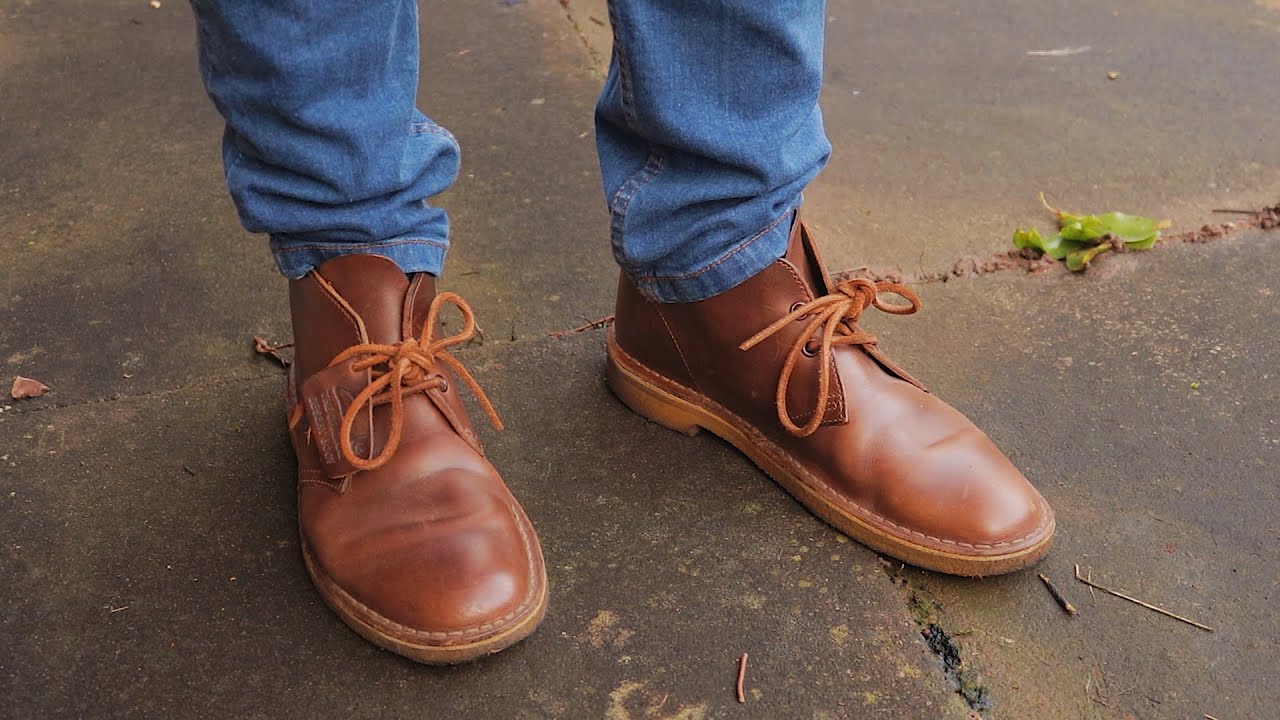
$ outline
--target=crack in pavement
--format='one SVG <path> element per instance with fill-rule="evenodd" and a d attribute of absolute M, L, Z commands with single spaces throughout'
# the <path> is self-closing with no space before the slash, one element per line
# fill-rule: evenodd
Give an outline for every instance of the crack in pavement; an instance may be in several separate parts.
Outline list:
<path fill-rule="evenodd" d="M 942 606 L 923 589 L 912 587 L 907 579 L 894 569 L 896 564 L 881 556 L 882 569 L 891 582 L 903 595 L 908 616 L 920 630 L 920 636 L 926 646 L 939 660 L 938 667 L 948 687 L 957 694 L 969 709 L 971 719 L 981 720 L 982 714 L 994 708 L 994 700 L 990 690 L 984 683 L 978 670 L 962 657 L 962 647 L 955 639 L 964 633 L 959 631 L 950 632 L 945 629 L 941 618 Z M 898 565 L 897 570 L 901 570 L 903 566 Z"/>
<path fill-rule="evenodd" d="M 574 15 L 570 0 L 560 0 L 560 4 L 564 11 L 566 18 L 585 49 L 590 59 L 590 70 L 593 75 L 603 77 L 605 64 L 600 54 L 591 43 L 584 28 Z M 598 19 L 592 16 L 588 16 L 590 21 L 601 23 Z"/>
<path fill-rule="evenodd" d="M 874 281 L 910 282 L 916 284 L 930 284 L 977 278 L 1021 268 L 1028 274 L 1037 274 L 1062 266 L 1060 262 L 1024 249 L 998 252 L 981 261 L 975 256 L 966 256 L 956 261 L 949 271 L 904 275 L 900 269 L 886 271 L 867 266 L 831 273 L 834 281 L 861 276 Z M 1280 204 L 1253 210 L 1222 209 L 1214 212 L 1248 215 L 1249 220 L 1205 225 L 1197 229 L 1166 235 L 1155 248 L 1178 244 L 1204 244 L 1251 229 L 1267 232 L 1280 228 Z M 188 383 L 170 388 L 134 394 L 116 393 L 110 396 L 62 403 L 49 403 L 28 407 L 8 405 L 0 406 L 0 417 L 50 411 L 83 405 L 169 395 L 189 389 L 221 386 L 271 377 L 271 374 L 248 374 L 202 382 Z M 583 314 L 584 324 L 531 337 L 488 343 L 491 348 L 556 340 L 563 337 L 603 329 L 612 324 L 613 316 L 607 315 L 591 321 Z M 483 331 L 479 329 L 477 339 L 459 348 L 459 354 L 466 354 L 472 347 L 486 347 Z M 1062 267 L 1061 274 L 1072 275 Z M 567 0 L 561 0 L 567 11 Z"/>
<path fill-rule="evenodd" d="M 1022 270 L 1025 274 L 1036 275 L 1059 270 L 1058 276 L 1065 277 L 1080 274 L 1067 271 L 1062 263 L 1034 249 L 997 251 L 983 259 L 976 255 L 967 255 L 956 260 L 948 270 L 929 272 L 905 273 L 899 268 L 864 266 L 830 273 L 834 282 L 854 278 L 924 285 L 971 279 L 1014 270 Z M 1249 215 L 1249 220 L 1216 224 L 1207 223 L 1196 229 L 1164 235 L 1153 249 L 1182 244 L 1205 244 L 1248 230 L 1271 231 L 1280 228 L 1280 204 L 1253 210 L 1220 209 L 1213 212 Z M 545 333 L 552 338 L 606 328 L 612 321 L 612 314 L 579 326 Z"/>
<path fill-rule="evenodd" d="M 923 285 L 975 278 L 1006 271 L 1021 270 L 1028 274 L 1041 274 L 1058 269 L 1060 275 L 1075 275 L 1065 269 L 1062 263 L 1032 248 L 998 251 L 984 258 L 977 255 L 967 255 L 957 259 L 947 270 L 928 272 L 904 273 L 900 267 L 863 266 L 833 273 L 832 277 L 837 281 L 853 278 Z M 1164 235 L 1152 250 L 1179 244 L 1203 244 L 1248 230 L 1270 231 L 1280 227 L 1280 204 L 1251 210 L 1221 209 L 1213 212 L 1247 215 L 1249 219 L 1241 222 L 1207 223 L 1196 229 Z"/>

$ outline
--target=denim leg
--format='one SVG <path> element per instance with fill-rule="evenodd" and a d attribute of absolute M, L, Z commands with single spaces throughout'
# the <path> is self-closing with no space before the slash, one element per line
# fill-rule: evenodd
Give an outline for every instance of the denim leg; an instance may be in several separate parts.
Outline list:
<path fill-rule="evenodd" d="M 801 202 L 801 191 L 824 167 L 830 153 L 817 100 L 821 89 L 825 2 L 813 0 L 609 0 L 614 45 L 609 74 L 596 110 L 597 140 L 604 187 L 612 217 L 611 236 L 615 258 L 645 296 L 665 302 L 691 302 L 718 294 L 753 276 L 785 252 L 792 214 Z"/>
<path fill-rule="evenodd" d="M 417 0 L 387 0 L 314 2 L 307 0 L 192 0 L 198 27 L 200 68 L 206 89 L 226 123 L 222 152 L 228 187 L 245 228 L 270 234 L 271 248 L 281 272 L 296 279 L 327 259 L 351 253 L 375 253 L 389 257 L 407 272 L 440 273 L 448 243 L 448 220 L 444 210 L 430 206 L 426 199 L 447 190 L 458 174 L 460 152 L 454 137 L 415 108 L 419 64 Z"/>

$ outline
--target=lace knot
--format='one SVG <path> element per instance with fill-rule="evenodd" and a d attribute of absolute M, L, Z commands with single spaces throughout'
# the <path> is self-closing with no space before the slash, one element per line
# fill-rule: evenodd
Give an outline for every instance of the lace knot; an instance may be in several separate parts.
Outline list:
<path fill-rule="evenodd" d="M 394 344 L 363 343 L 348 348 L 330 360 L 330 367 L 354 358 L 352 369 L 358 371 L 371 370 L 371 380 L 344 411 L 339 434 L 342 457 L 357 470 L 371 470 L 382 466 L 395 454 L 401 440 L 404 421 L 403 397 L 434 388 L 446 391 L 448 383 L 440 368 L 447 367 L 468 385 L 494 427 L 501 430 L 503 425 L 490 401 L 470 372 L 447 349 L 465 343 L 475 335 L 476 327 L 473 310 L 455 293 L 445 292 L 434 297 L 418 339 L 410 338 Z M 381 451 L 369 459 L 360 457 L 353 448 L 351 434 L 356 419 L 363 409 L 390 403 L 391 407 L 391 423 L 386 442 Z M 435 339 L 439 315 L 445 304 L 454 304 L 463 315 L 463 327 L 457 333 Z"/>
<path fill-rule="evenodd" d="M 813 434 L 823 421 L 831 387 L 829 370 L 833 347 L 840 345 L 876 345 L 877 337 L 856 327 L 856 322 L 866 308 L 873 307 L 883 312 L 896 315 L 912 314 L 920 309 L 921 303 L 917 294 L 902 284 L 885 281 L 875 282 L 861 277 L 838 282 L 833 292 L 805 303 L 797 303 L 788 313 L 741 344 L 739 349 L 748 350 L 777 333 L 793 321 L 805 321 L 805 326 L 790 348 L 780 373 L 775 400 L 779 420 L 785 429 L 794 436 L 803 437 Z M 792 421 L 787 404 L 788 388 L 801 354 L 819 357 L 819 384 L 812 417 L 802 426 Z M 881 302 L 880 294 L 894 294 L 906 300 L 905 305 Z M 821 338 L 815 342 L 814 336 L 820 329 Z"/>

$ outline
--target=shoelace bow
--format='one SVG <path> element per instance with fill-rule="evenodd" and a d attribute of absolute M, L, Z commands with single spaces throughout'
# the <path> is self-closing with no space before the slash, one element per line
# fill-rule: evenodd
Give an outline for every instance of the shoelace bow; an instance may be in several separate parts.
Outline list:
<path fill-rule="evenodd" d="M 886 281 L 876 282 L 858 277 L 837 283 L 834 292 L 806 303 L 795 305 L 790 312 L 741 344 L 739 349 L 748 350 L 779 331 L 793 321 L 807 318 L 807 323 L 788 353 L 779 378 L 775 400 L 779 421 L 792 436 L 805 437 L 814 433 L 823 421 L 830 390 L 829 364 L 833 345 L 875 345 L 878 338 L 854 325 L 867 306 L 890 314 L 905 315 L 917 312 L 922 307 L 918 294 L 903 285 Z M 793 372 L 801 354 L 819 357 L 819 384 L 812 417 L 802 427 L 792 422 L 787 405 L 787 393 Z M 906 305 L 882 303 L 879 298 L 880 293 L 892 293 L 906 300 Z M 812 336 L 822 326 L 822 339 L 816 342 Z M 811 347 L 817 342 L 817 351 Z"/>
<path fill-rule="evenodd" d="M 448 291 L 436 296 L 431 304 L 419 339 L 412 338 L 393 344 L 366 343 L 349 347 L 330 361 L 330 367 L 354 357 L 364 357 L 351 365 L 354 371 L 374 370 L 372 381 L 354 399 L 344 413 L 340 431 L 341 452 L 345 460 L 358 470 L 373 470 L 385 464 L 394 454 L 400 442 L 404 423 L 403 397 L 434 387 L 447 390 L 447 379 L 433 368 L 442 362 L 468 385 L 494 427 L 501 430 L 503 425 L 491 403 L 475 379 L 463 365 L 448 352 L 447 348 L 465 343 L 475 335 L 476 325 L 473 311 L 459 295 Z M 369 459 L 359 457 L 352 448 L 351 431 L 356 419 L 365 406 L 372 408 L 391 403 L 391 425 L 386 443 L 381 452 Z M 445 304 L 454 304 L 462 314 L 464 325 L 459 332 L 438 339 L 434 338 L 439 315 Z"/>

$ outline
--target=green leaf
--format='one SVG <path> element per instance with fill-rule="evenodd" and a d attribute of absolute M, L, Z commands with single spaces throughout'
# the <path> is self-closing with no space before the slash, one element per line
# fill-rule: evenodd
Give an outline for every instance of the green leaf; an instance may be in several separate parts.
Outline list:
<path fill-rule="evenodd" d="M 1050 205 L 1044 195 L 1040 192 L 1040 200 L 1046 209 L 1054 213 L 1059 225 L 1059 233 L 1049 238 L 1042 237 L 1036 229 L 1016 230 L 1012 241 L 1017 248 L 1034 248 L 1058 260 L 1063 260 L 1071 272 L 1084 271 L 1097 256 L 1110 250 L 1145 250 L 1153 247 L 1160 237 L 1162 229 L 1169 227 L 1169 221 L 1157 222 L 1150 218 L 1118 212 L 1090 215 L 1077 215 L 1059 210 Z"/>
<path fill-rule="evenodd" d="M 1046 240 L 1036 229 L 1032 228 L 1025 230 L 1019 229 L 1015 231 L 1013 238 L 1014 246 L 1020 248 L 1034 248 L 1058 260 L 1065 258 L 1069 253 L 1089 246 L 1089 244 L 1067 239 L 1060 235 L 1055 235 Z"/>
<path fill-rule="evenodd" d="M 1021 249 L 1029 247 L 1037 249 L 1047 253 L 1047 249 L 1044 241 L 1041 235 L 1035 228 L 1025 230 L 1021 229 L 1016 229 L 1013 237 L 1014 246 Z"/>
<path fill-rule="evenodd" d="M 1080 272 L 1086 269 L 1090 263 L 1096 256 L 1112 249 L 1110 244 L 1101 244 L 1084 249 L 1072 252 L 1066 256 L 1065 263 L 1068 269 L 1073 272 Z"/>
<path fill-rule="evenodd" d="M 1092 215 L 1078 216 L 1063 212 L 1059 216 L 1060 233 L 1064 239 L 1095 244 L 1108 232 L 1102 219 L 1098 216 Z"/>
<path fill-rule="evenodd" d="M 1067 239 L 1097 244 L 1108 235 L 1116 236 L 1133 250 L 1145 250 L 1153 246 L 1160 235 L 1160 225 L 1150 218 L 1118 212 L 1111 212 L 1100 215 L 1087 215 L 1079 216 L 1063 212 L 1059 212 L 1059 220 L 1062 236 Z"/>
<path fill-rule="evenodd" d="M 1143 250 L 1151 248 L 1160 237 L 1162 229 L 1169 226 L 1168 221 L 1157 222 L 1150 218 L 1118 212 L 1111 212 L 1099 215 L 1076 215 L 1059 210 L 1050 205 L 1042 192 L 1040 196 L 1041 203 L 1056 216 L 1061 230 L 1060 234 L 1064 239 L 1096 245 L 1107 235 L 1115 236 L 1125 243 L 1130 250 Z"/>
<path fill-rule="evenodd" d="M 1131 215 L 1119 212 L 1111 212 L 1098 217 L 1108 233 L 1121 239 L 1130 249 L 1141 250 L 1148 249 L 1153 246 L 1160 235 L 1159 223 L 1150 218 Z"/>

